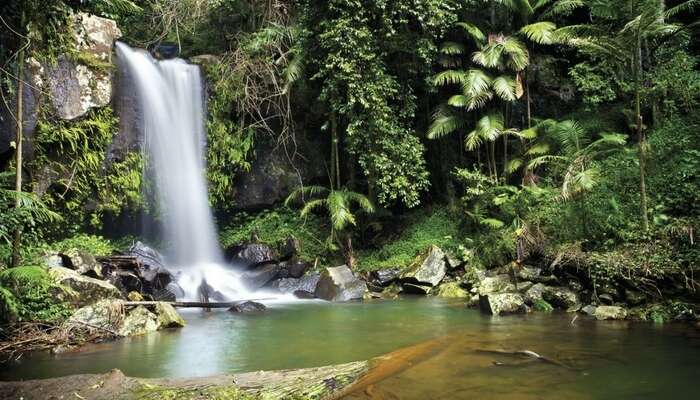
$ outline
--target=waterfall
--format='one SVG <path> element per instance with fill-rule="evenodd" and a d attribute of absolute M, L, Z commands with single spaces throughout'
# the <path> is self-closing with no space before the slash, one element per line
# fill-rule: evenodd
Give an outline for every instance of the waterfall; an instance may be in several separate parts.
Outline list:
<path fill-rule="evenodd" d="M 199 297 L 199 287 L 203 280 L 228 299 L 246 298 L 248 293 L 240 283 L 235 271 L 224 264 L 222 252 L 219 247 L 213 217 L 208 201 L 204 156 L 205 152 L 204 95 L 199 67 L 178 59 L 157 61 L 145 50 L 133 49 L 122 43 L 116 43 L 119 64 L 126 69 L 139 102 L 138 106 L 144 137 L 144 150 L 158 201 L 162 233 L 167 245 L 163 250 L 169 268 L 178 274 L 178 282 L 185 292 L 186 299 L 193 300 Z"/>

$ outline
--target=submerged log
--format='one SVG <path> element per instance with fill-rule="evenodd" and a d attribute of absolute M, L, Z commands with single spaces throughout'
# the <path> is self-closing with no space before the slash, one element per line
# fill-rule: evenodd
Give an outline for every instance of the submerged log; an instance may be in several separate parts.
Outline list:
<path fill-rule="evenodd" d="M 574 368 L 561 362 L 560 361 L 543 356 L 533 351 L 529 350 L 521 350 L 511 351 L 499 349 L 477 349 L 476 351 L 480 353 L 486 353 L 503 355 L 510 356 L 516 356 L 528 358 L 532 360 L 537 360 L 545 363 L 554 365 L 568 369 L 574 369 Z M 494 362 L 494 365 L 498 366 L 502 366 L 521 365 L 521 363 L 511 364 L 498 362 Z"/>

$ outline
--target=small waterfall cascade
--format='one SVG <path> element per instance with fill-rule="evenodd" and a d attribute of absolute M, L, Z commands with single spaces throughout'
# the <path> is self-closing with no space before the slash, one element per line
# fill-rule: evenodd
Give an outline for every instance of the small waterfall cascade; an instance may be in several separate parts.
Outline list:
<path fill-rule="evenodd" d="M 123 43 L 117 43 L 117 53 L 121 67 L 126 69 L 136 95 L 144 136 L 144 150 L 158 202 L 162 233 L 167 246 L 163 251 L 169 268 L 178 275 L 178 282 L 184 291 L 186 301 L 199 299 L 199 288 L 203 281 L 230 300 L 249 297 L 234 270 L 225 264 L 218 242 L 212 212 L 209 207 L 204 156 L 206 138 L 204 120 L 204 93 L 199 67 L 188 63 L 181 59 L 155 60 L 146 50 L 134 49 Z"/>

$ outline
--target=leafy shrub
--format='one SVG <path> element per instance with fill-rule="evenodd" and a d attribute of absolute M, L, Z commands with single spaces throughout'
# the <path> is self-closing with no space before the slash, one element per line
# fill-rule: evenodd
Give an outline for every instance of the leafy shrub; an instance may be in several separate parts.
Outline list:
<path fill-rule="evenodd" d="M 0 271 L 0 308 L 2 315 L 0 322 L 5 323 L 13 320 L 26 321 L 42 321 L 49 322 L 62 320 L 70 314 L 70 308 L 68 304 L 61 300 L 59 294 L 67 290 L 53 283 L 45 268 L 34 266 L 24 266 Z"/>
<path fill-rule="evenodd" d="M 435 245 L 445 250 L 454 252 L 459 244 L 461 235 L 460 220 L 443 207 L 437 207 L 433 209 L 420 210 L 407 214 L 396 223 L 398 232 L 398 236 L 374 249 L 362 250 L 358 252 L 358 268 L 364 270 L 371 270 L 396 267 L 407 267 L 419 253 L 423 251 L 431 245 Z"/>
<path fill-rule="evenodd" d="M 312 260 L 326 255 L 325 239 L 328 229 L 323 226 L 322 220 L 312 215 L 301 217 L 296 211 L 283 207 L 265 210 L 257 214 L 250 214 L 243 212 L 237 214 L 228 219 L 227 226 L 220 231 L 220 242 L 223 248 L 250 241 L 252 236 L 257 236 L 260 242 L 274 247 L 288 237 L 293 235 L 301 244 L 300 258 L 308 260 Z"/>

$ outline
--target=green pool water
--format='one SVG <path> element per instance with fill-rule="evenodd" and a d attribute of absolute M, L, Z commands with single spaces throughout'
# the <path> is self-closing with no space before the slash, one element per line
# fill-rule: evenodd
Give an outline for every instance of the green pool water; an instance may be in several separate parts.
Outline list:
<path fill-rule="evenodd" d="M 622 399 L 697 398 L 697 384 L 700 380 L 700 329 L 690 325 L 672 324 L 663 326 L 628 322 L 599 322 L 563 313 L 492 317 L 465 308 L 461 302 L 425 298 L 381 302 L 334 304 L 317 301 L 271 304 L 267 312 L 255 315 L 241 315 L 219 312 L 188 311 L 182 314 L 189 324 L 184 329 L 164 331 L 140 337 L 89 346 L 84 351 L 59 355 L 37 354 L 0 366 L 0 380 L 11 380 L 52 377 L 82 373 L 101 373 L 117 367 L 127 375 L 141 377 L 189 377 L 248 371 L 311 367 L 367 359 L 435 338 L 446 338 L 438 352 L 409 365 L 366 390 L 358 391 L 347 398 L 418 399 Z M 490 351 L 531 350 L 554 363 Z"/>

